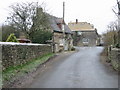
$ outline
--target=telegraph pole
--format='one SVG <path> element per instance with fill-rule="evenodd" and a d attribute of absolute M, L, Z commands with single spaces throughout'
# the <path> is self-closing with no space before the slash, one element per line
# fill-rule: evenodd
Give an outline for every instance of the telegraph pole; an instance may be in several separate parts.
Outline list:
<path fill-rule="evenodd" d="M 63 2 L 63 23 L 64 23 L 65 11 L 65 2 Z"/>
<path fill-rule="evenodd" d="M 63 37 L 63 47 L 65 51 L 65 19 L 64 21 L 65 15 L 65 2 L 63 2 L 63 16 L 62 25 Z"/>

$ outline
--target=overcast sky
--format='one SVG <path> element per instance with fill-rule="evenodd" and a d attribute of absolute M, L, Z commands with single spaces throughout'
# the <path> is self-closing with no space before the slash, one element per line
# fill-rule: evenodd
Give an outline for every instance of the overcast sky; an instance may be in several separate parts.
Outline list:
<path fill-rule="evenodd" d="M 65 19 L 66 23 L 71 22 L 69 21 L 75 22 L 75 21 L 77 18 L 79 22 L 87 22 L 92 24 L 98 29 L 98 33 L 102 33 L 106 31 L 106 28 L 109 23 L 116 20 L 117 19 L 113 12 L 112 11 L 113 6 L 117 5 L 116 4 L 116 0 L 64 0 L 65 4 Z M 62 8 L 63 0 L 0 0 L 0 24 L 4 23 L 5 19 L 6 21 L 6 17 L 7 17 L 10 10 L 8 7 L 9 6 L 12 4 L 14 4 L 16 2 L 24 2 L 39 1 L 40 5 L 42 2 L 46 3 L 42 6 L 45 6 L 47 12 L 53 15 L 58 17 L 62 17 L 63 13 L 62 12 L 63 9 Z"/>

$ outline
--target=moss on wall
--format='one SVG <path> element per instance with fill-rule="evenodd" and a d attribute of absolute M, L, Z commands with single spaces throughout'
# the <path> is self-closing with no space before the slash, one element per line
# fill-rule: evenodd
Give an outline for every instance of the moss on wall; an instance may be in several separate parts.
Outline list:
<path fill-rule="evenodd" d="M 3 70 L 11 66 L 15 66 L 24 64 L 33 59 L 42 56 L 40 55 L 44 55 L 44 54 L 52 52 L 51 46 L 47 45 L 4 45 L 3 43 L 2 48 L 2 60 Z"/>
<path fill-rule="evenodd" d="M 111 63 L 114 69 L 118 71 L 119 70 L 120 60 L 120 49 L 114 48 L 112 48 L 109 52 L 108 56 L 110 61 L 111 61 Z"/>

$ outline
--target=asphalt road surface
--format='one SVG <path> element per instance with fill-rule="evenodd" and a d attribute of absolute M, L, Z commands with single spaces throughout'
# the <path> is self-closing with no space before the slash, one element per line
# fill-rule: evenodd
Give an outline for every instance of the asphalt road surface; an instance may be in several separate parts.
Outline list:
<path fill-rule="evenodd" d="M 118 74 L 110 69 L 100 62 L 100 54 L 103 50 L 103 47 L 82 47 L 80 48 L 76 48 L 80 50 L 79 51 L 66 57 L 57 58 L 60 60 L 56 60 L 56 62 L 52 64 L 50 64 L 52 65 L 47 67 L 49 67 L 47 70 L 35 77 L 35 81 L 34 79 L 33 82 L 26 87 L 33 88 L 118 88 Z"/>

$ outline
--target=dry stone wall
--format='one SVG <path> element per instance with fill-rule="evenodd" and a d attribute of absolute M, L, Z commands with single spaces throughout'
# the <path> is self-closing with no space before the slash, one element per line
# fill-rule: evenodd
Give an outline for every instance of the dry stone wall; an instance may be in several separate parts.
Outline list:
<path fill-rule="evenodd" d="M 51 46 L 49 45 L 35 44 L 21 44 L 23 45 L 19 44 L 0 44 L 2 47 L 2 62 L 3 70 L 11 66 L 15 66 L 24 64 L 29 61 L 33 59 L 41 56 L 45 54 L 53 52 L 52 51 Z"/>
<path fill-rule="evenodd" d="M 112 65 L 115 70 L 119 70 L 120 60 L 120 49 L 115 48 L 111 48 L 111 50 L 109 52 L 109 60 L 110 60 Z"/>

